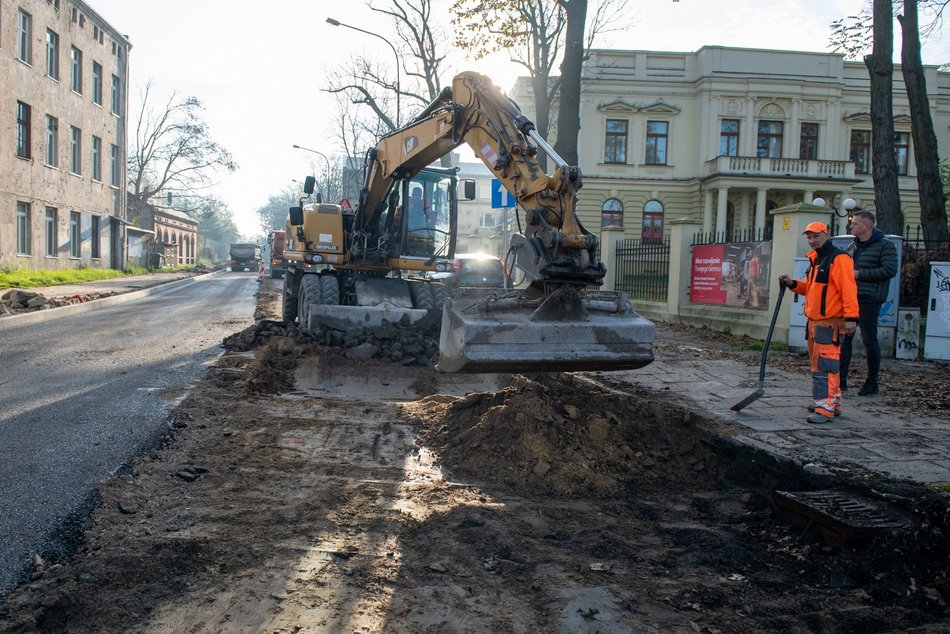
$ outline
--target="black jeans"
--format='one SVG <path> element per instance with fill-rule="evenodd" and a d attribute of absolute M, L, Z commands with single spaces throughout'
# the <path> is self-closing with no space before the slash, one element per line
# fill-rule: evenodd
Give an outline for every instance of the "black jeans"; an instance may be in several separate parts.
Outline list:
<path fill-rule="evenodd" d="M 878 383 L 881 360 L 880 345 L 878 339 L 878 322 L 880 310 L 882 303 L 871 300 L 859 300 L 859 316 L 858 325 L 866 351 L 868 367 L 868 382 Z M 840 380 L 842 386 L 847 386 L 847 381 L 852 352 L 853 335 L 846 335 L 843 340 L 840 352 Z"/>

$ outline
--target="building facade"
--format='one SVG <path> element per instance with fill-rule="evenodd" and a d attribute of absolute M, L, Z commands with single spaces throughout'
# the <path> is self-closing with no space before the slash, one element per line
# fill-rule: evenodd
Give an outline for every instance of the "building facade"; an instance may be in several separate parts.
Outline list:
<path fill-rule="evenodd" d="M 101 268 L 123 268 L 125 262 L 126 148 L 129 41 L 82 0 L 0 0 L 0 81 L 4 116 L 0 118 L 0 267 L 39 269 L 72 268 L 83 265 Z"/>
<path fill-rule="evenodd" d="M 770 209 L 821 198 L 839 210 L 836 229 L 842 233 L 848 220 L 840 202 L 850 196 L 862 208 L 875 211 L 870 159 L 871 149 L 870 96 L 868 72 L 863 63 L 846 61 L 838 54 L 715 47 L 688 53 L 645 51 L 593 50 L 583 68 L 578 154 L 584 180 L 577 211 L 587 227 L 614 226 L 623 228 L 623 236 L 658 242 L 668 233 L 668 221 L 685 217 L 700 222 L 705 232 L 726 235 L 770 236 Z M 894 73 L 895 150 L 900 173 L 899 184 L 905 222 L 913 227 L 920 221 L 909 111 L 899 66 Z M 946 159 L 950 150 L 950 74 L 928 66 L 924 69 L 941 158 Z M 514 97 L 529 114 L 533 110 L 529 83 L 519 80 Z"/>
<path fill-rule="evenodd" d="M 140 238 L 147 254 L 146 266 L 156 267 L 192 265 L 196 264 L 201 248 L 198 227 L 199 223 L 186 213 L 170 207 L 145 204 L 135 227 L 129 227 L 130 231 L 143 232 L 147 237 Z M 151 257 L 156 253 L 161 257 Z"/>

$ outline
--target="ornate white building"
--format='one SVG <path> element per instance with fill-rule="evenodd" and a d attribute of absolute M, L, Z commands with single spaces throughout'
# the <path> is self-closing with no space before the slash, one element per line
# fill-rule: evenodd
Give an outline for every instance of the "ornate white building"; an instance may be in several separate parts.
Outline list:
<path fill-rule="evenodd" d="M 579 162 L 584 178 L 578 207 L 581 220 L 589 227 L 616 225 L 624 228 L 624 236 L 660 241 L 670 220 L 688 217 L 700 222 L 705 232 L 729 233 L 741 230 L 753 235 L 770 235 L 768 210 L 821 197 L 840 209 L 843 198 L 853 197 L 862 208 L 874 211 L 873 185 L 870 173 L 870 99 L 868 71 L 862 62 L 846 62 L 840 54 L 731 48 L 712 46 L 690 53 L 647 51 L 593 50 L 583 68 Z M 903 79 L 898 66 L 894 74 L 895 151 L 900 172 L 899 183 L 905 222 L 915 228 L 920 218 L 910 121 Z M 950 73 L 924 67 L 941 159 L 950 157 Z M 529 82 L 517 83 L 514 98 L 529 116 L 534 113 Z M 847 218 L 838 217 L 838 229 L 842 231 Z"/>

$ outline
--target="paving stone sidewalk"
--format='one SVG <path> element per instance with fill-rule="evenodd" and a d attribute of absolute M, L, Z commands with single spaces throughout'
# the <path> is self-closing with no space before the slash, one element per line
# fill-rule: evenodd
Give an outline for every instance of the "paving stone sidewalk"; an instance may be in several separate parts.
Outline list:
<path fill-rule="evenodd" d="M 846 396 L 843 400 L 843 415 L 828 423 L 817 425 L 805 422 L 811 400 L 808 377 L 771 368 L 766 372 L 765 395 L 737 413 L 729 409 L 754 391 L 758 385 L 758 368 L 728 359 L 707 359 L 700 362 L 695 359 L 665 358 L 661 345 L 657 351 L 657 359 L 647 367 L 623 373 L 625 381 L 658 390 L 667 390 L 690 402 L 711 417 L 726 424 L 739 440 L 783 458 L 820 468 L 858 466 L 891 477 L 926 484 L 950 483 L 950 421 L 882 411 L 879 397 Z"/>

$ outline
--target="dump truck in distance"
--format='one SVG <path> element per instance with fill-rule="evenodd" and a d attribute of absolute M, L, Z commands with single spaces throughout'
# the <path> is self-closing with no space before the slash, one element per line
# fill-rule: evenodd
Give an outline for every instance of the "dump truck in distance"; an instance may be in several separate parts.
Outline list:
<path fill-rule="evenodd" d="M 230 245 L 229 254 L 230 256 L 229 265 L 232 272 L 240 270 L 245 271 L 250 270 L 257 271 L 260 266 L 262 258 L 262 249 L 260 245 L 253 243 L 234 243 Z"/>
<path fill-rule="evenodd" d="M 270 233 L 268 237 L 268 243 L 270 250 L 270 274 L 271 278 L 280 278 L 284 273 L 286 268 L 284 258 L 285 236 L 285 231 L 281 230 L 275 230 Z"/>

